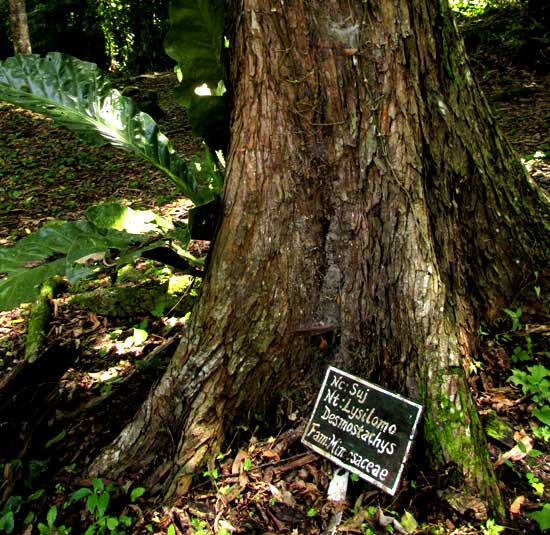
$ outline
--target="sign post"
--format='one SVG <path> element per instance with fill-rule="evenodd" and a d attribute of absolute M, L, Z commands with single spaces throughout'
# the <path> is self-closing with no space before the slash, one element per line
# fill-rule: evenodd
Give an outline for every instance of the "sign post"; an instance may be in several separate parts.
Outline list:
<path fill-rule="evenodd" d="M 305 445 L 393 496 L 396 492 L 422 411 L 421 405 L 369 382 L 330 366 L 326 374 L 313 411 L 303 436 L 302 441 Z"/>

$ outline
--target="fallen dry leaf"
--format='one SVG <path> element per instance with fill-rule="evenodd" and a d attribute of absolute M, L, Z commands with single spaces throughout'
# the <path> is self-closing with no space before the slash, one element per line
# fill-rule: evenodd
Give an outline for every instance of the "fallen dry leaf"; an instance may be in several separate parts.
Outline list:
<path fill-rule="evenodd" d="M 267 467 L 265 471 L 263 472 L 262 481 L 266 483 L 270 483 L 273 481 L 274 475 L 274 469 L 271 467 Z"/>
<path fill-rule="evenodd" d="M 280 481 L 278 484 L 280 488 L 270 483 L 267 483 L 273 497 L 278 501 L 288 506 L 292 507 L 296 507 L 296 502 L 291 492 L 286 489 L 284 481 Z"/>
<path fill-rule="evenodd" d="M 183 475 L 178 482 L 176 489 L 176 493 L 178 496 L 182 496 L 186 494 L 187 494 L 192 482 L 192 475 Z"/>
<path fill-rule="evenodd" d="M 388 531 L 388 526 L 392 526 L 394 531 L 402 535 L 407 535 L 407 532 L 399 522 L 398 520 L 390 516 L 384 514 L 380 507 L 378 507 L 375 516 L 375 520 L 384 531 Z"/>
<path fill-rule="evenodd" d="M 280 455 L 275 451 L 271 449 L 267 449 L 262 451 L 262 457 L 273 460 L 278 461 L 280 460 Z"/>
<path fill-rule="evenodd" d="M 504 460 L 519 461 L 526 457 L 533 448 L 533 438 L 528 436 L 523 433 L 515 433 L 514 438 L 518 444 L 500 456 L 495 463 L 495 466 L 498 466 L 504 463 Z"/>
<path fill-rule="evenodd" d="M 241 489 L 243 489 L 247 486 L 249 482 L 249 478 L 247 472 L 243 470 L 239 475 L 239 485 Z"/>
<path fill-rule="evenodd" d="M 101 323 L 98 318 L 96 313 L 90 311 L 89 313 L 88 311 L 88 319 L 92 324 L 91 332 L 92 331 L 96 329 L 101 326 Z"/>
<path fill-rule="evenodd" d="M 493 393 L 490 398 L 491 400 L 491 407 L 497 412 L 508 409 L 516 405 L 516 402 L 513 396 L 513 393 L 511 389 L 501 389 Z"/>
<path fill-rule="evenodd" d="M 521 508 L 525 501 L 525 496 L 520 496 L 516 497 L 510 506 L 509 510 L 511 514 L 518 514 L 521 512 Z"/>
<path fill-rule="evenodd" d="M 243 470 L 243 466 L 245 461 L 248 456 L 247 452 L 243 450 L 239 450 L 233 461 L 231 469 L 231 474 L 236 475 L 240 474 Z"/>

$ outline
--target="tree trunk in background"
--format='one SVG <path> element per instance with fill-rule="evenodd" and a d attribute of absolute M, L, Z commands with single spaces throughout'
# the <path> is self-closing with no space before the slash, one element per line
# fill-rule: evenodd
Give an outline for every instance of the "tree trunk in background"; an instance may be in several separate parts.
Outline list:
<path fill-rule="evenodd" d="M 150 486 L 160 481 L 168 494 L 184 492 L 197 465 L 220 451 L 227 427 L 292 385 L 292 379 L 303 369 L 319 369 L 320 354 L 311 337 L 320 328 L 332 331 L 331 363 L 421 401 L 425 406 L 424 432 L 429 460 L 436 467 L 455 462 L 462 483 L 489 503 L 496 515 L 503 511 L 483 432 L 464 374 L 475 350 L 475 336 L 481 317 L 494 317 L 547 252 L 535 237 L 549 231 L 539 226 L 549 209 L 499 133 L 486 103 L 468 67 L 462 45 L 445 2 L 434 0 L 407 0 L 370 3 L 344 0 L 274 2 L 270 0 L 233 0 L 229 14 L 234 23 L 232 73 L 234 104 L 222 222 L 199 304 L 166 374 L 133 421 L 96 461 L 92 473 L 138 472 Z"/>
<path fill-rule="evenodd" d="M 12 32 L 12 37 L 14 52 L 16 54 L 28 54 L 32 53 L 31 45 L 28 26 L 25 0 L 8 0 L 10 21 Z"/>

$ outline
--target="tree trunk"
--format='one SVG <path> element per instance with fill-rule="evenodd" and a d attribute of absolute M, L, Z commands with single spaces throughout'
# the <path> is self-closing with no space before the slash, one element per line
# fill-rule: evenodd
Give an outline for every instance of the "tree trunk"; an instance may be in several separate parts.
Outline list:
<path fill-rule="evenodd" d="M 320 357 L 311 335 L 325 329 L 333 332 L 330 362 L 421 401 L 425 406 L 424 434 L 433 466 L 455 462 L 462 482 L 490 504 L 495 514 L 503 513 L 481 426 L 464 373 L 474 349 L 479 317 L 494 317 L 546 251 L 535 238 L 549 229 L 539 225 L 548 207 L 499 133 L 471 72 L 446 3 L 433 0 L 409 0 L 369 3 L 344 0 L 273 2 L 269 0 L 233 0 L 230 13 L 233 17 L 231 78 L 234 102 L 222 221 L 201 297 L 188 329 L 166 373 L 132 423 L 96 461 L 92 472 L 117 474 L 130 469 L 146 477 L 150 486 L 161 480 L 168 495 L 184 491 L 196 466 L 220 451 L 228 425 L 286 388 L 301 369 L 318 369 Z"/>
<path fill-rule="evenodd" d="M 29 54 L 32 52 L 27 19 L 27 14 L 25 0 L 8 0 L 10 21 L 11 26 L 14 54 Z"/>

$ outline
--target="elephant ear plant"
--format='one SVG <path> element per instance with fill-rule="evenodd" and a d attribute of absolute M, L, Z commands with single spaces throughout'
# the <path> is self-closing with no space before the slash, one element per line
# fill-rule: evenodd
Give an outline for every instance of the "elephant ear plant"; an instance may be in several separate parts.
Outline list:
<path fill-rule="evenodd" d="M 186 108 L 194 131 L 205 140 L 205 153 L 185 161 L 176 152 L 150 116 L 140 111 L 134 102 L 113 89 L 107 77 L 93 64 L 59 53 L 50 53 L 45 58 L 35 55 L 19 55 L 0 62 L 0 99 L 40 113 L 73 130 L 85 141 L 95 144 L 109 144 L 139 155 L 161 170 L 195 206 L 189 213 L 190 229 L 181 224 L 175 225 L 148 211 L 138 212 L 113 203 L 108 203 L 86 210 L 85 220 L 51 225 L 21 240 L 13 247 L 0 247 L 0 310 L 5 310 L 35 299 L 43 282 L 55 275 L 63 275 L 72 283 L 95 273 L 107 264 L 118 267 L 154 250 L 164 249 L 164 257 L 194 260 L 186 251 L 191 235 L 204 239 L 205 230 L 212 221 L 223 180 L 219 154 L 227 146 L 228 126 L 225 90 L 223 0 L 172 0 L 170 7 L 170 28 L 165 44 L 167 53 L 178 62 L 177 71 L 181 83 L 177 98 Z"/>
<path fill-rule="evenodd" d="M 203 204 L 213 199 L 212 184 L 193 172 L 193 166 L 189 166 L 174 150 L 167 138 L 160 131 L 155 121 L 148 115 L 140 111 L 132 99 L 123 96 L 113 88 L 108 80 L 95 64 L 87 62 L 59 53 L 52 53 L 43 58 L 37 55 L 20 55 L 9 58 L 0 64 L 0 99 L 50 117 L 60 126 L 65 126 L 76 132 L 82 140 L 95 145 L 110 144 L 143 157 L 167 175 L 188 199 L 195 204 Z"/>
<path fill-rule="evenodd" d="M 36 55 L 22 55 L 9 58 L 0 64 L 0 99 L 40 113 L 54 119 L 56 124 L 70 128 L 84 140 L 93 144 L 110 144 L 143 157 L 162 171 L 195 206 L 200 207 L 212 202 L 218 194 L 222 183 L 221 171 L 216 158 L 207 148 L 204 155 L 185 162 L 176 152 L 150 116 L 141 112 L 132 100 L 121 95 L 95 65 L 60 53 L 52 53 L 43 58 Z M 114 203 L 106 203 L 86 210 L 84 220 L 50 225 L 21 240 L 13 247 L 0 247 L 0 309 L 7 310 L 36 298 L 44 281 L 55 275 L 63 275 L 72 283 L 96 273 L 106 265 L 119 267 L 154 249 L 167 248 L 192 262 L 194 258 L 185 252 L 191 238 L 188 228 L 181 224 L 175 225 L 149 211 L 135 211 Z"/>
<path fill-rule="evenodd" d="M 171 26 L 164 43 L 167 54 L 177 62 L 177 69 L 180 85 L 176 92 L 176 97 L 179 103 L 186 108 L 189 121 L 195 133 L 203 138 L 208 146 L 214 150 L 226 148 L 229 136 L 228 127 L 229 123 L 226 96 L 224 53 L 227 44 L 224 40 L 224 0 L 172 0 L 169 13 Z"/>

